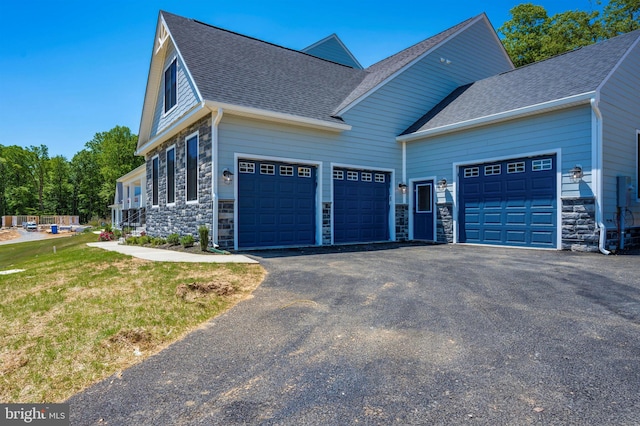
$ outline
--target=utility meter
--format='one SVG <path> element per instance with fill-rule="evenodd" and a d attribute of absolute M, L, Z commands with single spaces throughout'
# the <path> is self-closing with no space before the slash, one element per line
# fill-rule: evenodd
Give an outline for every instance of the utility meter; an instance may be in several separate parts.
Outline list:
<path fill-rule="evenodd" d="M 632 181 L 631 177 L 627 176 L 617 176 L 617 207 L 624 208 L 628 208 L 631 203 L 631 196 L 633 189 Z"/>

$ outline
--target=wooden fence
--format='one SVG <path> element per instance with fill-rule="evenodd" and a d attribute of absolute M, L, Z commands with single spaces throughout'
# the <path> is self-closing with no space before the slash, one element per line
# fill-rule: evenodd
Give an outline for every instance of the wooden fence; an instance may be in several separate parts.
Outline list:
<path fill-rule="evenodd" d="M 79 216 L 71 216 L 67 215 L 63 216 L 41 216 L 21 215 L 16 216 L 2 216 L 2 227 L 17 227 L 22 226 L 24 222 L 34 222 L 39 225 L 50 225 L 55 224 L 63 226 L 80 225 L 79 220 Z"/>

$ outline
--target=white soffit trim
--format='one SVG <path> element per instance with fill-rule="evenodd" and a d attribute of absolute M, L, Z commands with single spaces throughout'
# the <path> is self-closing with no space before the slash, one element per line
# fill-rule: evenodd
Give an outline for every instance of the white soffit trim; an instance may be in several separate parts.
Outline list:
<path fill-rule="evenodd" d="M 131 180 L 135 180 L 141 177 L 145 174 L 146 168 L 146 163 L 143 163 L 143 164 L 122 176 L 117 179 L 117 182 L 123 182 Z"/>
<path fill-rule="evenodd" d="M 340 110 L 336 112 L 336 116 L 341 116 L 375 92 L 381 87 L 385 85 L 390 81 L 394 79 L 399 75 L 430 54 L 435 50 L 440 48 L 448 42 L 478 22 L 483 19 L 483 15 L 479 15 L 462 28 L 454 33 L 413 60 L 392 74 L 362 95 Z M 426 39 L 422 41 L 428 40 Z"/>
<path fill-rule="evenodd" d="M 153 148 L 167 139 L 175 135 L 186 126 L 208 114 L 209 112 L 205 107 L 204 103 L 202 102 L 195 105 L 189 110 L 179 119 L 174 122 L 153 138 L 149 140 L 142 146 L 137 149 L 135 155 L 144 156 Z"/>
<path fill-rule="evenodd" d="M 270 111 L 257 108 L 235 105 L 211 101 L 204 102 L 208 109 L 216 110 L 219 108 L 223 108 L 226 114 L 244 116 L 276 122 L 292 124 L 306 127 L 310 127 L 325 130 L 341 132 L 347 130 L 351 130 L 352 126 L 347 124 L 336 123 L 289 114 Z"/>
<path fill-rule="evenodd" d="M 430 137 L 467 129 L 483 125 L 492 124 L 500 122 L 556 110 L 589 103 L 591 99 L 597 93 L 594 91 L 580 94 L 516 109 L 476 118 L 447 125 L 396 137 L 396 142 L 410 142 Z"/>

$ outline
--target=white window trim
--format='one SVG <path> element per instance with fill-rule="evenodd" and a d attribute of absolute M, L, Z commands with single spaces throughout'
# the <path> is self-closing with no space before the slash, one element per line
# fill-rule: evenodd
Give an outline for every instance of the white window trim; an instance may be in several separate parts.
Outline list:
<path fill-rule="evenodd" d="M 415 213 L 433 213 L 434 197 L 434 186 L 431 182 L 425 183 L 415 184 L 415 202 L 414 200 L 415 206 Z M 429 196 L 430 194 L 429 210 L 420 210 L 417 202 L 418 194 L 418 187 L 429 187 L 430 191 Z"/>
<path fill-rule="evenodd" d="M 178 71 L 179 71 L 177 55 L 174 55 L 172 59 L 169 61 L 168 65 L 164 68 L 162 76 L 162 83 L 161 87 L 163 100 L 162 113 L 163 118 L 169 115 L 178 107 L 179 101 L 178 90 L 179 92 L 178 85 Z M 166 84 L 165 79 L 166 72 L 171 66 L 175 62 L 176 64 L 176 101 L 175 105 L 170 108 L 169 110 L 165 111 L 166 99 L 165 92 L 165 88 Z"/>
<path fill-rule="evenodd" d="M 165 149 L 165 175 L 166 189 L 167 207 L 171 207 L 175 206 L 177 196 L 176 188 L 177 166 L 176 168 L 177 157 L 176 153 L 177 153 L 176 145 L 174 144 Z M 169 185 L 168 178 L 168 163 L 166 160 L 168 151 L 172 149 L 174 150 L 174 179 L 173 183 L 174 201 L 169 204 L 168 197 L 168 183 Z"/>
<path fill-rule="evenodd" d="M 185 154 L 184 164 L 185 182 L 185 201 L 187 205 L 195 204 L 199 204 L 199 173 L 200 169 L 199 156 L 199 145 L 200 147 L 199 131 L 189 134 L 184 139 L 185 148 L 184 146 Z M 195 135 L 197 147 L 196 152 L 196 200 L 188 200 L 188 159 L 188 140 L 192 139 Z"/>
<path fill-rule="evenodd" d="M 159 208 L 160 198 L 160 187 L 159 183 L 160 177 L 160 163 L 159 154 L 155 154 L 151 159 L 151 167 L 152 171 L 151 176 L 151 187 L 152 185 L 151 192 L 151 204 L 152 208 Z M 154 185 L 153 168 L 153 164 L 156 159 L 158 160 L 158 192 L 157 196 L 158 204 L 153 204 L 153 195 Z"/>

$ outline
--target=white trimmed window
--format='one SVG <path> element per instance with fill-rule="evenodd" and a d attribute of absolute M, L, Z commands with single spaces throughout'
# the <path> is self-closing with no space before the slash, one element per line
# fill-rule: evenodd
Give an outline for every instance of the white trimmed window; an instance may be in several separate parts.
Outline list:
<path fill-rule="evenodd" d="M 255 163 L 251 162 L 241 162 L 243 161 L 239 162 L 239 173 L 255 174 Z"/>
<path fill-rule="evenodd" d="M 507 168 L 507 173 L 511 174 L 512 173 L 521 173 L 525 172 L 525 161 L 520 161 L 522 162 L 518 162 L 508 163 Z"/>
<path fill-rule="evenodd" d="M 372 173 L 368 172 L 362 172 L 361 175 L 361 180 L 365 182 L 372 182 Z"/>
<path fill-rule="evenodd" d="M 164 112 L 166 113 L 170 111 L 177 103 L 177 58 L 175 58 L 166 69 L 164 73 Z"/>
<path fill-rule="evenodd" d="M 167 204 L 171 204 L 175 203 L 175 147 L 172 147 L 166 150 L 166 180 L 167 200 Z"/>
<path fill-rule="evenodd" d="M 152 159 L 152 206 L 159 206 L 159 157 L 155 155 Z M 127 188 L 127 196 L 129 196 L 129 188 Z"/>
<path fill-rule="evenodd" d="M 550 158 L 546 158 L 544 159 L 532 160 L 532 171 L 538 171 L 551 170 L 552 168 L 552 159 Z"/>
<path fill-rule="evenodd" d="M 478 177 L 479 175 L 479 167 L 466 167 L 464 170 L 464 177 L 467 178 Z"/>
<path fill-rule="evenodd" d="M 294 174 L 294 170 L 293 166 L 288 166 L 282 165 L 279 167 L 280 171 L 279 172 L 281 176 L 293 176 Z"/>
<path fill-rule="evenodd" d="M 340 170 L 334 170 L 333 173 L 333 179 L 338 180 L 343 180 L 344 178 L 344 171 Z"/>
<path fill-rule="evenodd" d="M 501 173 L 501 166 L 502 165 L 498 164 L 497 165 L 493 165 L 485 166 L 484 169 L 485 176 L 496 175 L 502 174 Z"/>
<path fill-rule="evenodd" d="M 375 182 L 380 183 L 385 183 L 385 174 L 381 173 L 376 173 L 375 176 Z"/>
<path fill-rule="evenodd" d="M 186 156 L 186 201 L 198 201 L 198 135 L 196 134 L 187 139 L 185 144 Z"/>
<path fill-rule="evenodd" d="M 271 164 L 261 164 L 260 167 L 260 174 L 269 175 L 275 175 L 275 165 Z"/>
<path fill-rule="evenodd" d="M 354 181 L 358 181 L 358 172 L 356 171 L 347 171 L 347 180 Z"/>
<path fill-rule="evenodd" d="M 307 167 L 301 167 L 303 166 L 299 167 L 298 168 L 298 177 L 302 177 L 309 178 L 311 177 L 311 168 Z"/>

